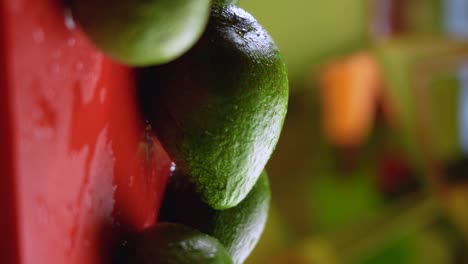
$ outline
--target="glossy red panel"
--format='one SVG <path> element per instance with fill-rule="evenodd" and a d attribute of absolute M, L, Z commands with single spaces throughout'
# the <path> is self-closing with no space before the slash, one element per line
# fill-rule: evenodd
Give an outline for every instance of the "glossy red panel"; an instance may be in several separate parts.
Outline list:
<path fill-rule="evenodd" d="M 7 184 L 2 195 L 12 200 L 5 204 L 11 224 L 5 230 L 11 230 L 12 241 L 21 260 L 11 260 L 20 263 L 102 263 L 102 254 L 110 243 L 108 239 L 109 226 L 116 222 L 131 229 L 141 229 L 154 223 L 165 183 L 169 174 L 170 160 L 140 116 L 131 69 L 112 62 L 93 47 L 68 15 L 61 1 L 53 0 L 8 0 L 2 2 L 3 26 L 2 39 L 2 96 L 7 103 L 1 106 L 2 122 L 2 140 L 6 145 L 3 155 L 8 152 L 10 160 L 4 160 L 5 174 L 2 181 Z"/>

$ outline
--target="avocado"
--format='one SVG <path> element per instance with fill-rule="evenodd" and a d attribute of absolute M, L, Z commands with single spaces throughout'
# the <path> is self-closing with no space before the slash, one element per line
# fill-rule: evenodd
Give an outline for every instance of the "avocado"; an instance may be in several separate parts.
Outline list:
<path fill-rule="evenodd" d="M 71 0 L 71 8 L 72 14 L 87 35 L 91 39 L 95 46 L 117 61 L 134 66 L 154 65 L 168 62 L 178 57 L 188 50 L 199 38 L 203 32 L 209 16 L 211 1 L 207 0 Z"/>
<path fill-rule="evenodd" d="M 196 191 L 203 201 L 215 209 L 225 209 L 233 207 L 240 203 L 253 187 L 270 157 L 278 141 L 287 110 L 288 98 L 288 82 L 286 68 L 278 49 L 272 39 L 253 17 L 242 9 L 232 5 L 222 6 L 215 5 L 212 9 L 207 29 L 197 44 L 179 59 L 164 65 L 139 69 L 138 78 L 141 103 L 144 112 L 161 143 L 179 169 L 194 185 Z"/>
<path fill-rule="evenodd" d="M 264 229 L 267 219 L 271 197 L 268 177 L 265 171 L 264 171 L 253 188 L 242 202 L 235 207 L 224 210 L 215 210 L 205 204 L 200 200 L 190 184 L 186 182 L 186 177 L 175 174 L 170 180 L 165 193 L 163 209 L 161 213 L 164 220 L 174 221 L 197 229 L 216 238 L 225 246 L 232 258 L 234 264 L 240 264 L 244 262 L 256 245 Z"/>
<path fill-rule="evenodd" d="M 128 264 L 222 264 L 232 264 L 231 258 L 225 248 L 214 238 L 186 226 L 173 223 L 160 223 L 148 229 L 147 229 L 136 235 L 130 241 L 128 246 L 129 256 L 126 262 Z"/>
<path fill-rule="evenodd" d="M 239 1 L 237 0 L 213 0 L 213 5 L 238 5 Z"/>

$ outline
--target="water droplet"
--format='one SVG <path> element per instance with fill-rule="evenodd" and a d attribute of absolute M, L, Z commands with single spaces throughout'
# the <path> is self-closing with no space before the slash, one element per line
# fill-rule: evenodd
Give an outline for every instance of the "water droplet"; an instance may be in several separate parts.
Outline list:
<path fill-rule="evenodd" d="M 74 38 L 69 38 L 67 41 L 68 46 L 73 47 L 76 45 L 76 39 Z"/>
<path fill-rule="evenodd" d="M 77 71 L 81 71 L 83 69 L 84 65 L 82 62 L 77 62 L 75 66 L 75 68 Z"/>
<path fill-rule="evenodd" d="M 173 162 L 172 161 L 170 168 L 170 172 L 174 172 L 176 169 L 176 164 Z"/>
<path fill-rule="evenodd" d="M 72 237 L 70 236 L 65 236 L 64 244 L 63 244 L 65 252 L 68 254 L 72 253 L 71 252 L 72 246 Z"/>
<path fill-rule="evenodd" d="M 56 59 L 60 58 L 62 56 L 62 52 L 61 50 L 57 50 L 53 52 L 52 55 L 53 58 Z"/>
<path fill-rule="evenodd" d="M 102 87 L 100 93 L 100 103 L 103 104 L 106 98 L 107 92 L 106 87 Z"/>
<path fill-rule="evenodd" d="M 65 210 L 66 208 L 66 212 L 72 214 L 73 210 L 73 204 L 71 202 L 67 202 L 69 203 L 66 203 Z"/>
<path fill-rule="evenodd" d="M 88 191 L 85 196 L 85 205 L 87 209 L 91 209 L 93 207 L 93 203 L 91 194 Z"/>
<path fill-rule="evenodd" d="M 74 20 L 70 9 L 68 8 L 67 7 L 64 11 L 64 23 L 67 29 L 72 30 L 76 27 L 76 24 Z"/>
<path fill-rule="evenodd" d="M 35 201 L 37 201 L 38 215 L 38 221 L 42 224 L 47 225 L 49 222 L 49 211 L 46 205 L 44 200 L 41 198 L 40 198 Z"/>
<path fill-rule="evenodd" d="M 131 187 L 133 186 L 134 181 L 134 177 L 132 174 L 129 178 L 129 181 L 128 186 Z"/>
<path fill-rule="evenodd" d="M 33 34 L 33 38 L 34 42 L 38 43 L 42 43 L 45 39 L 45 35 L 43 29 L 41 28 L 37 28 L 39 29 L 34 30 Z"/>
<path fill-rule="evenodd" d="M 55 64 L 52 64 L 51 70 L 53 74 L 57 74 L 60 73 L 61 69 L 60 65 L 57 63 L 53 63 Z"/>

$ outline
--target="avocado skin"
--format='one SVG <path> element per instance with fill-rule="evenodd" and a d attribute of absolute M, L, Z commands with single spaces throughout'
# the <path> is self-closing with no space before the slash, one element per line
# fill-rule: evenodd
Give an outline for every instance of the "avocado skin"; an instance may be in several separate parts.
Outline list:
<path fill-rule="evenodd" d="M 114 59 L 122 63 L 134 66 L 145 66 L 166 63 L 180 56 L 193 46 L 202 34 L 207 23 L 212 2 L 208 0 L 69 0 L 73 16 L 95 46 Z"/>
<path fill-rule="evenodd" d="M 172 223 L 160 223 L 135 235 L 129 242 L 128 250 L 129 255 L 125 263 L 152 264 L 232 264 L 231 258 L 226 250 L 217 239 L 202 233 L 196 230 L 180 224 Z"/>
<path fill-rule="evenodd" d="M 285 65 L 277 47 L 271 38 L 252 16 L 240 8 L 231 5 L 220 7 L 213 7 L 206 31 L 198 43 L 189 51 L 177 60 L 164 65 L 140 69 L 138 75 L 141 103 L 144 112 L 161 143 L 182 173 L 190 178 L 202 200 L 214 209 L 225 209 L 233 207 L 242 201 L 252 188 L 270 157 L 278 141 L 287 110 L 288 96 L 288 79 Z"/>
<path fill-rule="evenodd" d="M 165 221 L 171 221 L 183 224 L 197 229 L 218 239 L 225 247 L 231 255 L 234 264 L 242 264 L 252 251 L 260 238 L 265 226 L 267 219 L 270 205 L 271 195 L 268 177 L 264 170 L 253 188 L 243 201 L 235 207 L 224 210 L 215 210 L 206 205 L 198 198 L 191 185 L 186 182 L 186 178 L 177 174 L 172 177 L 169 182 L 165 193 L 163 207 L 161 213 L 161 218 Z"/>
<path fill-rule="evenodd" d="M 213 0 L 213 5 L 238 5 L 239 1 L 237 0 Z"/>

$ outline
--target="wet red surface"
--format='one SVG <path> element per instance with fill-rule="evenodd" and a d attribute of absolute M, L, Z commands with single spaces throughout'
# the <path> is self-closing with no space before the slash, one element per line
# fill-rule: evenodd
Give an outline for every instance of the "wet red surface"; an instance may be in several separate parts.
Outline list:
<path fill-rule="evenodd" d="M 94 49 L 67 13 L 61 1 L 53 0 L 8 0 L 0 2 L 0 79 L 2 102 L 0 107 L 2 152 L 0 187 L 2 218 L 0 225 L 0 254 L 11 258 L 6 263 L 102 263 L 101 255 L 106 244 L 108 226 L 116 222 L 130 229 L 142 229 L 154 223 L 171 164 L 167 155 L 141 119 L 136 101 L 132 70 L 111 61 Z"/>

